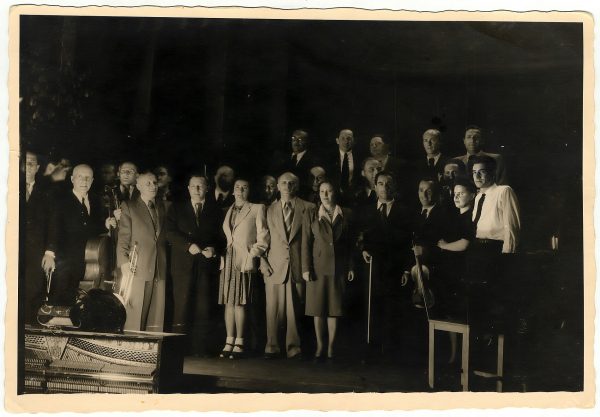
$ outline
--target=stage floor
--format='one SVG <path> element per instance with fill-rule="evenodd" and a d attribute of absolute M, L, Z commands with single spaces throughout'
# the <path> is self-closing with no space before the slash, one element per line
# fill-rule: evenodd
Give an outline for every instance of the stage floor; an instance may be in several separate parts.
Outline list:
<path fill-rule="evenodd" d="M 324 363 L 315 364 L 309 360 L 291 360 L 287 359 L 267 360 L 258 356 L 241 360 L 233 360 L 218 358 L 205 358 L 189 357 L 185 358 L 184 367 L 185 392 L 194 393 L 238 392 L 285 393 L 301 392 L 308 393 L 373 392 L 431 392 L 428 383 L 427 367 L 421 364 L 418 368 L 386 362 L 365 364 L 354 361 L 347 361 L 331 365 Z M 449 391 L 461 391 L 460 378 L 460 365 L 454 364 L 436 368 L 436 379 L 440 380 L 439 388 Z"/>

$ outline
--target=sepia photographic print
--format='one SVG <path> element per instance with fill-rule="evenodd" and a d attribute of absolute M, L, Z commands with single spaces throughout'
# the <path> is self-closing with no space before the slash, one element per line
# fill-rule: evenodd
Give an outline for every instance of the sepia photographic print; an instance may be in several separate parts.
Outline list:
<path fill-rule="evenodd" d="M 436 14 L 349 9 L 297 10 L 226 8 L 75 8 L 18 6 L 10 14 L 10 169 L 7 236 L 6 409 L 17 412 L 187 410 L 205 411 L 370 410 L 524 407 L 589 408 L 594 404 L 593 334 L 595 275 L 592 217 L 594 187 L 592 17 L 584 13 L 445 12 Z"/>

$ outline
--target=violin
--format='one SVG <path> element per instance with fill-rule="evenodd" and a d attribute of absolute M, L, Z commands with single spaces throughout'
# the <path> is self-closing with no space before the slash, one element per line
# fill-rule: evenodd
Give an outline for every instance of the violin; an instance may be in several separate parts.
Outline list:
<path fill-rule="evenodd" d="M 411 298 L 414 305 L 419 308 L 431 308 L 435 302 L 435 298 L 433 292 L 429 289 L 426 290 L 424 286 L 424 281 L 429 279 L 429 270 L 426 265 L 421 265 L 419 258 L 415 252 L 415 264 L 411 270 L 411 275 L 416 284 Z M 413 240 L 413 252 L 416 246 Z"/>

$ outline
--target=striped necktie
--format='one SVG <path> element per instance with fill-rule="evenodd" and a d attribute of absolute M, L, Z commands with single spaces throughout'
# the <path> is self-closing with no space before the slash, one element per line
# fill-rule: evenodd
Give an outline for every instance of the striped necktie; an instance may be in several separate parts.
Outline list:
<path fill-rule="evenodd" d="M 285 203 L 283 212 L 284 216 L 284 221 L 288 238 L 291 231 L 293 215 L 293 210 L 291 206 L 291 201 L 290 203 L 289 201 Z"/>

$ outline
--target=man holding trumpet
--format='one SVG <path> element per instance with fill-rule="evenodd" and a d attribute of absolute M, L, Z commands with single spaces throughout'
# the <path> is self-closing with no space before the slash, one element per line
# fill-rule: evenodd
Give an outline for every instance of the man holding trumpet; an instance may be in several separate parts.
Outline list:
<path fill-rule="evenodd" d="M 140 193 L 139 197 L 128 201 L 122 201 L 121 206 L 120 224 L 117 248 L 117 263 L 123 274 L 122 284 L 132 278 L 130 296 L 125 301 L 127 313 L 127 318 L 124 330 L 162 331 L 164 322 L 166 271 L 167 266 L 165 209 L 162 199 L 155 199 L 158 189 L 156 176 L 148 171 L 139 175 L 136 186 Z M 132 255 L 134 245 L 137 253 Z"/>

